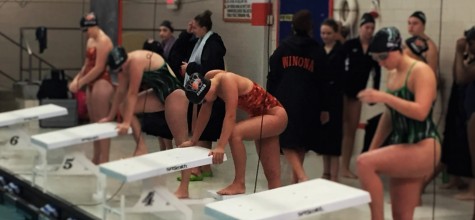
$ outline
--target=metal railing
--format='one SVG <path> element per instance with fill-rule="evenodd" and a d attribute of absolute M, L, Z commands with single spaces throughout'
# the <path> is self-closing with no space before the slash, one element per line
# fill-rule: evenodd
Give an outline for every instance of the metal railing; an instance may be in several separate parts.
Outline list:
<path fill-rule="evenodd" d="M 29 76 L 28 81 L 31 83 L 33 71 L 33 67 L 32 62 L 33 58 L 37 59 L 39 63 L 39 68 L 34 68 L 39 70 L 39 76 L 41 76 L 41 72 L 43 64 L 47 66 L 51 69 L 55 69 L 56 67 L 47 61 L 42 58 L 38 55 L 22 45 L 21 43 L 17 42 L 16 41 L 5 34 L 1 32 L 0 31 L 0 36 L 1 36 L 11 43 L 17 46 L 20 50 L 20 77 L 19 79 L 15 79 L 9 75 L 5 73 L 1 75 L 7 75 L 9 79 L 13 79 L 15 82 L 18 81 L 23 81 L 24 79 L 23 75 L 23 71 L 25 71 L 22 66 L 23 60 L 23 52 L 27 52 L 29 56 L 29 65 L 27 69 L 25 70 L 28 70 Z"/>
<path fill-rule="evenodd" d="M 38 27 L 20 27 L 20 38 L 19 42 L 16 41 L 2 32 L 0 30 L 0 36 L 19 48 L 20 52 L 19 57 L 19 79 L 16 79 L 10 75 L 0 70 L 0 75 L 5 77 L 14 82 L 21 81 L 25 81 L 26 78 L 29 83 L 33 82 L 32 81 L 34 72 L 37 72 L 37 78 L 42 80 L 42 72 L 46 70 L 58 69 L 57 67 L 43 58 L 39 55 L 31 50 L 28 44 L 25 39 L 25 31 L 29 31 L 36 30 Z M 134 32 L 149 32 L 153 33 L 159 30 L 155 28 L 124 28 L 123 31 L 125 32 L 129 31 Z M 45 27 L 49 30 L 68 31 L 78 31 L 78 28 L 64 27 Z M 79 67 L 71 67 L 63 68 L 60 69 L 67 71 L 76 71 L 82 69 Z M 26 56 L 28 59 L 28 65 L 24 68 L 24 59 Z M 177 32 L 186 31 L 183 29 L 176 29 Z M 38 64 L 34 66 L 34 60 L 36 60 Z M 26 72 L 28 74 L 28 78 L 24 77 Z M 68 75 L 67 78 L 71 78 Z"/>
<path fill-rule="evenodd" d="M 0 70 L 0 75 L 1 75 L 10 80 L 13 82 L 16 82 L 17 80 L 6 73 L 4 71 Z"/>
<path fill-rule="evenodd" d="M 20 49 L 19 68 L 20 80 L 24 80 L 24 72 L 27 72 L 29 75 L 29 80 L 32 80 L 32 71 L 38 71 L 38 79 L 42 79 L 42 73 L 44 70 L 59 69 L 52 64 L 48 62 L 35 53 L 31 51 L 25 37 L 25 31 L 34 31 L 39 27 L 20 27 L 20 41 L 19 45 Z M 52 30 L 55 31 L 78 31 L 78 28 L 66 27 L 46 27 L 48 31 Z M 33 67 L 32 56 L 39 58 L 38 67 L 36 68 Z M 26 69 L 23 65 L 24 57 L 24 52 L 26 52 L 28 57 L 28 65 Z M 61 67 L 60 69 L 67 71 L 70 70 L 77 70 L 75 71 L 82 69 L 79 67 L 66 67 L 68 68 Z M 43 64 L 46 64 L 46 68 L 43 67 Z M 67 75 L 66 76 L 67 78 L 71 78 Z M 24 44 L 26 44 L 26 49 L 24 45 Z"/>

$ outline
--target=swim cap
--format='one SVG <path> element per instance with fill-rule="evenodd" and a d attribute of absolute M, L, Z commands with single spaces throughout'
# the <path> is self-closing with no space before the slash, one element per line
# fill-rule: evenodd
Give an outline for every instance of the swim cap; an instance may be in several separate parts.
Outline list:
<path fill-rule="evenodd" d="M 203 76 L 197 72 L 195 72 L 190 74 L 186 73 L 184 81 L 184 85 L 185 91 L 187 97 L 190 101 L 191 102 L 195 104 L 201 104 L 203 101 L 205 97 L 211 86 L 211 81 L 207 79 Z"/>
<path fill-rule="evenodd" d="M 359 22 L 359 26 L 361 27 L 363 25 L 367 23 L 373 23 L 374 25 L 375 21 L 375 20 L 373 16 L 369 13 L 364 13 L 361 18 Z"/>
<path fill-rule="evenodd" d="M 395 27 L 384 27 L 377 32 L 373 38 L 371 42 L 368 50 L 375 53 L 386 52 L 398 50 L 402 49 L 401 48 L 401 38 L 399 30 Z"/>
<path fill-rule="evenodd" d="M 128 57 L 127 53 L 123 47 L 121 46 L 115 46 L 110 52 L 108 56 L 107 64 L 112 71 L 119 69 L 122 65 L 126 61 Z"/>
<path fill-rule="evenodd" d="M 424 13 L 425 12 L 419 11 L 415 11 L 414 13 L 410 15 L 410 17 L 414 17 L 419 19 L 425 26 L 426 23 L 426 17 Z"/>

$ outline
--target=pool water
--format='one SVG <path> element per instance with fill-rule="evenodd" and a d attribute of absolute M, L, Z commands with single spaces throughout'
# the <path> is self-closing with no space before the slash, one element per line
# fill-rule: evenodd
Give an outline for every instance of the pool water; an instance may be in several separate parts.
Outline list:
<path fill-rule="evenodd" d="M 45 215 L 40 214 L 37 208 L 28 204 L 24 204 L 13 198 L 5 194 L 1 193 L 0 196 L 0 220 L 47 220 L 50 218 L 43 216 Z"/>

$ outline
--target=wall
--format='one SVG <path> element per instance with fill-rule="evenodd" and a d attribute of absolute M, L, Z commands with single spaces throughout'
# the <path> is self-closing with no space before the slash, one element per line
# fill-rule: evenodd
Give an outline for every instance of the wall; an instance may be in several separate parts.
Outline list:
<path fill-rule="evenodd" d="M 255 27 L 247 23 L 240 23 L 224 22 L 222 18 L 222 0 L 182 0 L 181 8 L 176 11 L 166 9 L 164 0 L 157 0 L 155 23 L 156 29 L 163 19 L 171 20 L 176 28 L 185 28 L 189 20 L 206 9 L 212 10 L 213 14 L 212 18 L 214 23 L 213 30 L 221 35 L 227 48 L 226 62 L 229 70 L 246 76 L 264 85 L 267 68 L 267 27 Z M 444 83 L 444 93 L 446 98 L 452 80 L 451 69 L 456 39 L 461 36 L 464 30 L 475 24 L 475 14 L 471 12 L 475 5 L 475 0 L 402 0 L 398 1 L 381 1 L 381 18 L 376 26 L 397 26 L 405 38 L 409 36 L 406 30 L 407 17 L 415 10 L 421 10 L 425 12 L 428 18 L 427 33 L 438 45 L 440 35 L 440 61 L 441 77 Z M 9 1 L 0 3 L 0 31 L 19 41 L 19 27 L 36 27 L 42 25 L 50 27 L 78 27 L 79 18 L 89 10 L 89 0 L 29 0 L 26 5 L 20 5 L 19 1 Z M 82 63 L 84 50 L 84 36 L 78 31 L 49 31 L 48 36 L 48 48 L 41 56 L 59 68 L 81 67 Z M 152 28 L 154 24 L 154 0 L 138 0 L 130 1 L 124 0 L 124 28 Z M 19 50 L 0 37 L 0 57 L 1 62 L 0 69 L 18 79 L 19 71 Z M 38 45 L 35 39 L 34 31 L 25 31 L 26 36 L 29 43 L 34 52 L 38 52 Z M 358 0 L 360 13 L 369 10 L 371 6 L 371 0 Z M 276 24 L 271 28 L 271 48 L 269 52 L 272 53 L 276 45 Z M 8 87 L 12 84 L 0 76 L 0 87 Z M 366 110 L 362 120 L 374 114 L 378 110 Z M 278 1 L 274 1 L 274 11 L 278 11 Z M 278 23 L 278 14 L 274 13 L 274 24 Z M 146 33 L 142 32 L 142 36 L 153 36 L 152 32 Z M 440 10 L 442 6 L 442 18 Z M 75 75 L 73 70 L 70 74 Z"/>
<path fill-rule="evenodd" d="M 0 31 L 16 41 L 19 41 L 21 27 L 31 27 L 35 28 L 39 26 L 56 27 L 71 27 L 78 28 L 80 18 L 89 7 L 88 1 L 70 0 L 51 0 L 47 1 L 31 0 L 29 1 L 2 1 L 0 4 Z M 70 31 L 48 31 L 48 47 L 41 56 L 59 68 L 79 67 L 82 63 L 83 37 L 79 29 Z M 15 78 L 19 79 L 19 62 L 20 52 L 19 48 L 0 37 L 0 46 L 2 49 L 0 52 L 0 58 L 1 62 L 0 69 Z M 25 31 L 25 39 L 29 44 L 33 52 L 39 53 L 38 44 L 35 38 L 35 30 Z M 7 88 L 11 88 L 12 82 L 0 76 L 0 87 Z M 24 67 L 27 67 L 28 58 L 24 58 Z M 33 78 L 35 79 L 37 75 L 35 74 Z M 21 5 L 20 2 L 26 2 Z"/>
<path fill-rule="evenodd" d="M 160 1 L 156 8 L 156 20 L 155 24 L 157 29 L 163 20 L 170 20 L 175 29 L 185 29 L 189 21 L 197 15 L 207 9 L 213 12 L 212 17 L 213 25 L 212 30 L 221 35 L 227 49 L 225 58 L 226 64 L 228 70 L 248 77 L 254 80 L 260 84 L 264 83 L 263 78 L 264 74 L 267 69 L 267 60 L 265 51 L 267 39 L 265 27 L 257 27 L 253 26 L 249 23 L 229 22 L 224 22 L 222 17 L 223 9 L 222 0 L 202 0 L 200 1 L 182 1 L 180 9 L 175 11 L 167 9 L 163 3 L 165 1 Z M 152 28 L 154 24 L 153 14 L 155 6 L 152 1 L 142 1 L 145 3 L 139 4 L 135 2 L 126 2 L 124 5 L 124 13 L 123 28 Z M 153 33 L 144 33 L 142 32 L 138 35 L 148 35 L 153 36 Z"/>
<path fill-rule="evenodd" d="M 165 8 L 164 0 L 158 0 L 155 8 L 154 0 L 124 1 L 123 8 L 123 28 L 153 28 L 155 15 L 155 28 L 165 19 L 172 21 L 175 28 L 182 29 L 186 28 L 188 21 L 198 14 L 207 9 L 212 10 L 213 30 L 221 35 L 227 48 L 226 63 L 229 70 L 246 76 L 262 84 L 267 70 L 267 60 L 265 51 L 267 39 L 266 28 L 252 26 L 248 23 L 240 23 L 224 22 L 222 18 L 222 0 L 204 0 L 198 1 L 183 0 L 180 10 L 174 11 Z M 73 0 L 51 0 L 47 1 L 31 0 L 23 7 L 14 1 L 0 3 L 0 30 L 17 41 L 19 41 L 19 27 L 36 27 L 42 25 L 50 27 L 78 27 L 79 18 L 89 10 L 89 1 Z M 48 36 L 48 49 L 41 56 L 59 68 L 78 67 L 82 66 L 84 42 L 83 35 L 78 31 L 49 31 Z M 16 78 L 19 78 L 19 50 L 0 37 L 0 45 L 3 49 L 0 53 L 0 58 L 3 62 L 0 69 Z M 27 39 L 34 52 L 39 52 L 35 38 L 34 31 L 27 31 Z M 140 32 L 136 33 L 124 32 L 124 35 L 139 35 L 140 39 L 135 40 L 140 42 L 142 37 L 153 36 L 152 32 Z M 9 87 L 12 83 L 2 79 L 0 81 L 0 86 Z M 76 71 L 72 71 L 68 73 L 73 76 Z M 24 59 L 25 65 L 28 60 Z M 154 15 L 154 8 L 157 13 Z"/>

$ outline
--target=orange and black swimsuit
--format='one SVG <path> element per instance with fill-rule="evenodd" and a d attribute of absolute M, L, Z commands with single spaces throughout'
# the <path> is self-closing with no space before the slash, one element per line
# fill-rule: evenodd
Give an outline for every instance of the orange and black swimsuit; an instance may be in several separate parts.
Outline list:
<path fill-rule="evenodd" d="M 246 94 L 238 96 L 238 107 L 245 111 L 252 117 L 259 116 L 264 114 L 270 109 L 276 107 L 282 107 L 281 103 L 273 96 L 265 91 L 262 87 L 260 87 L 257 83 L 253 82 L 253 87 L 250 92 Z"/>
<path fill-rule="evenodd" d="M 95 66 L 96 58 L 96 47 L 88 47 L 86 53 L 86 59 L 88 59 L 88 64 L 84 70 L 84 74 L 88 74 L 91 69 Z M 111 78 L 107 70 L 104 67 L 104 71 L 100 75 L 90 82 L 88 83 L 89 89 L 91 89 L 95 82 L 101 79 L 103 79 L 107 81 L 112 84 Z"/>

